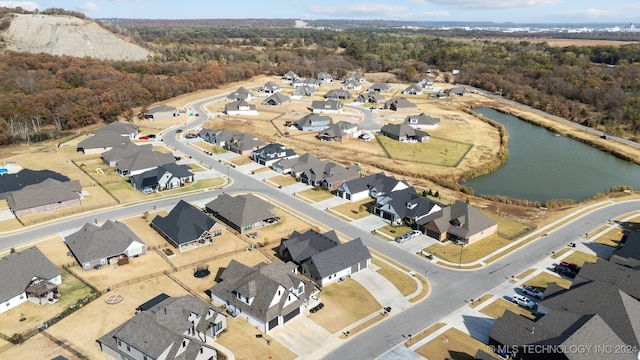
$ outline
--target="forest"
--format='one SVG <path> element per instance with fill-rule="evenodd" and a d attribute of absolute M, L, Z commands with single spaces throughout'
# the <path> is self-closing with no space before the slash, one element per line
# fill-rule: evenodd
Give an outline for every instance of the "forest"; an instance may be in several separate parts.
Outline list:
<path fill-rule="evenodd" d="M 320 71 L 328 71 L 340 80 L 352 71 L 393 73 L 406 82 L 417 81 L 426 76 L 427 69 L 439 69 L 447 81 L 480 88 L 588 126 L 637 140 L 640 133 L 640 44 L 556 47 L 544 42 L 487 40 L 461 38 L 441 31 L 367 28 L 359 27 L 340 31 L 292 28 L 275 21 L 265 27 L 189 25 L 186 21 L 165 26 L 158 22 L 102 21 L 103 26 L 152 50 L 155 55 L 152 60 L 136 62 L 118 62 L 4 51 L 0 55 L 0 145 L 51 138 L 62 132 L 91 124 L 114 121 L 119 118 L 133 119 L 133 107 L 145 109 L 151 104 L 193 91 L 216 88 L 226 83 L 247 79 L 259 74 L 281 75 L 291 70 L 304 77 L 313 76 Z M 49 13 L 65 13 L 60 9 L 48 9 Z M 454 68 L 461 71 L 455 76 L 450 73 Z"/>

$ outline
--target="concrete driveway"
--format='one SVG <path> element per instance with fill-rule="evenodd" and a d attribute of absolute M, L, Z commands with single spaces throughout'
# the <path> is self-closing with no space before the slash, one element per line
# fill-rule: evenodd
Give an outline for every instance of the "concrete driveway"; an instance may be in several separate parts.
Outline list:
<path fill-rule="evenodd" d="M 285 346 L 295 353 L 302 359 L 310 359 L 309 355 L 323 346 L 332 341 L 332 334 L 304 315 L 300 315 L 287 322 L 284 326 L 279 326 L 272 330 L 269 334 Z"/>
<path fill-rule="evenodd" d="M 392 309 L 400 310 L 405 309 L 411 305 L 409 302 L 392 283 L 383 276 L 379 274 L 373 269 L 367 269 L 351 275 L 351 277 L 367 289 L 383 308 L 391 305 Z"/>
<path fill-rule="evenodd" d="M 366 230 L 370 232 L 376 229 L 386 226 L 389 222 L 376 215 L 369 215 L 365 217 L 357 220 L 352 221 L 350 224 L 358 228 Z"/>

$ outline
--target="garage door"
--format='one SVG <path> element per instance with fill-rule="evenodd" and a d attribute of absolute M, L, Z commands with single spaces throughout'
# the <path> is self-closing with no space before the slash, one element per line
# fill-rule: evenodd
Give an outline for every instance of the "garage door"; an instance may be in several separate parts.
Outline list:
<path fill-rule="evenodd" d="M 276 327 L 277 327 L 279 322 L 278 317 L 275 318 L 268 322 L 268 330 L 270 330 Z"/>
<path fill-rule="evenodd" d="M 296 308 L 296 309 L 285 315 L 284 314 L 283 320 L 283 324 L 287 322 L 296 316 L 300 314 L 300 308 Z"/>
<path fill-rule="evenodd" d="M 432 238 L 439 239 L 439 233 L 438 233 L 435 231 L 427 229 L 426 235 Z"/>

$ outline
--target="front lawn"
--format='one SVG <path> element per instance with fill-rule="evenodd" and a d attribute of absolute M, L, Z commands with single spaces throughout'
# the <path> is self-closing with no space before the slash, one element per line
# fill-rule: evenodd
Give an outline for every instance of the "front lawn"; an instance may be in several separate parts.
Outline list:
<path fill-rule="evenodd" d="M 386 226 L 376 229 L 376 232 L 379 232 L 387 235 L 392 238 L 395 238 L 401 236 L 410 232 L 413 230 L 411 227 L 404 225 L 386 225 Z"/>
<path fill-rule="evenodd" d="M 515 313 L 526 317 L 532 320 L 534 320 L 536 317 L 531 311 L 520 306 L 510 301 L 508 301 L 502 298 L 499 298 L 492 302 L 488 305 L 481 309 L 480 312 L 492 318 L 497 319 L 503 315 L 505 311 L 509 310 Z"/>
<path fill-rule="evenodd" d="M 332 198 L 334 195 L 330 192 L 325 190 L 317 189 L 309 189 L 299 193 L 299 195 L 313 202 L 318 202 Z"/>
<path fill-rule="evenodd" d="M 593 254 L 589 254 L 581 251 L 576 251 L 571 254 L 562 260 L 563 261 L 570 263 L 574 263 L 581 267 L 583 266 L 585 262 L 594 263 L 597 261 L 597 256 Z"/>
<path fill-rule="evenodd" d="M 363 218 L 371 214 L 371 212 L 369 211 L 375 202 L 368 198 L 360 201 L 354 202 L 349 202 L 332 208 L 332 210 L 341 214 L 351 219 L 356 220 Z"/>
<path fill-rule="evenodd" d="M 388 280 L 401 292 L 404 297 L 408 296 L 414 293 L 418 289 L 417 284 L 415 280 L 409 275 L 397 269 L 386 263 L 380 261 L 372 260 L 372 263 L 376 265 L 381 268 L 377 272 Z"/>
<path fill-rule="evenodd" d="M 283 187 L 297 183 L 297 179 L 294 177 L 290 175 L 278 175 L 280 176 L 275 176 L 267 179 L 268 181 L 273 183 L 279 186 Z"/>
<path fill-rule="evenodd" d="M 423 250 L 426 252 L 444 260 L 455 263 L 459 263 L 461 258 L 461 264 L 473 262 L 509 244 L 511 241 L 494 234 L 486 238 L 465 246 L 458 245 L 450 241 L 444 244 L 435 244 Z"/>
<path fill-rule="evenodd" d="M 473 360 L 478 350 L 482 350 L 489 353 L 488 346 L 480 341 L 461 331 L 455 328 L 451 328 L 446 331 L 415 351 L 426 359 L 444 359 L 467 360 Z M 490 353 L 496 359 L 500 359 L 496 354 Z"/>
<path fill-rule="evenodd" d="M 554 274 L 546 272 L 541 272 L 541 273 L 526 281 L 523 286 L 529 285 L 535 287 L 540 290 L 544 292 L 550 283 L 555 283 L 561 287 L 568 289 L 571 285 L 571 280 L 566 279 Z"/>

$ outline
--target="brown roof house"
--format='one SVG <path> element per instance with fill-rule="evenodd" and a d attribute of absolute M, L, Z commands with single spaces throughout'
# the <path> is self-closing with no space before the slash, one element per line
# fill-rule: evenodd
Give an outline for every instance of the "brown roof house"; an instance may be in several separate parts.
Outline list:
<path fill-rule="evenodd" d="M 268 224 L 265 220 L 270 219 L 274 217 L 274 206 L 266 201 L 252 194 L 246 194 L 233 196 L 223 193 L 213 200 L 206 204 L 206 211 L 213 214 L 213 216 L 225 223 L 229 227 L 240 233 L 243 233 L 257 229 Z"/>
<path fill-rule="evenodd" d="M 261 263 L 252 267 L 247 266 L 235 260 L 231 260 L 227 267 L 220 274 L 218 283 L 208 290 L 211 299 L 226 306 L 228 312 L 233 316 L 240 316 L 261 331 L 268 332 L 278 326 L 285 325 L 288 321 L 301 314 L 304 307 L 312 303 L 318 290 L 312 283 L 300 277 L 296 272 L 296 265 L 292 263 L 283 264 L 279 263 Z"/>
<path fill-rule="evenodd" d="M 358 136 L 359 130 L 357 124 L 352 123 L 345 121 L 340 121 L 336 123 L 331 123 L 328 128 L 321 130 L 316 137 L 321 140 L 326 141 L 334 141 L 343 142 Z"/>
<path fill-rule="evenodd" d="M 61 271 L 35 246 L 19 252 L 14 252 L 0 259 L 0 303 L 0 314 L 5 312 L 27 301 L 42 305 L 48 303 L 53 303 L 57 301 L 58 295 L 57 287 L 62 283 Z"/>
<path fill-rule="evenodd" d="M 428 236 L 442 241 L 446 239 L 461 242 L 467 245 L 487 237 L 496 233 L 498 226 L 497 222 L 493 220 L 474 207 L 462 201 L 458 201 L 452 205 L 443 208 L 439 211 L 416 221 L 418 229 Z"/>
<path fill-rule="evenodd" d="M 108 220 L 100 227 L 91 223 L 87 223 L 78 231 L 66 237 L 64 241 L 71 252 L 81 266 L 85 271 L 93 268 L 97 269 L 116 262 L 121 265 L 128 263 L 129 259 L 141 255 L 145 255 L 147 251 L 147 247 L 137 235 L 121 222 Z"/>
<path fill-rule="evenodd" d="M 200 246 L 213 243 L 215 237 L 224 234 L 226 230 L 225 226 L 220 223 L 211 217 L 203 213 L 201 209 L 197 208 L 182 199 L 165 217 L 159 215 L 154 218 L 151 223 L 151 227 L 159 233 L 164 238 L 181 252 L 197 248 Z"/>
<path fill-rule="evenodd" d="M 81 205 L 82 193 L 80 182 L 76 180 L 64 182 L 49 178 L 39 183 L 26 186 L 20 190 L 12 192 L 7 196 L 7 200 L 10 210 L 18 217 L 25 216 L 67 208 Z"/>
<path fill-rule="evenodd" d="M 218 359 L 218 351 L 214 342 L 218 335 L 227 328 L 226 317 L 222 310 L 190 295 L 179 297 L 170 297 L 162 294 L 142 305 L 146 309 L 138 311 L 135 316 L 98 339 L 101 351 L 115 359 L 135 359 L 214 360 Z"/>
<path fill-rule="evenodd" d="M 299 266 L 299 271 L 314 281 L 320 288 L 328 285 L 369 267 L 371 260 L 371 254 L 360 238 L 341 244 L 334 230 L 332 230 L 324 234 L 319 233 L 312 229 L 304 233 L 293 232 L 288 240 L 283 240 L 278 249 L 278 255 L 286 261 L 292 261 Z"/>

